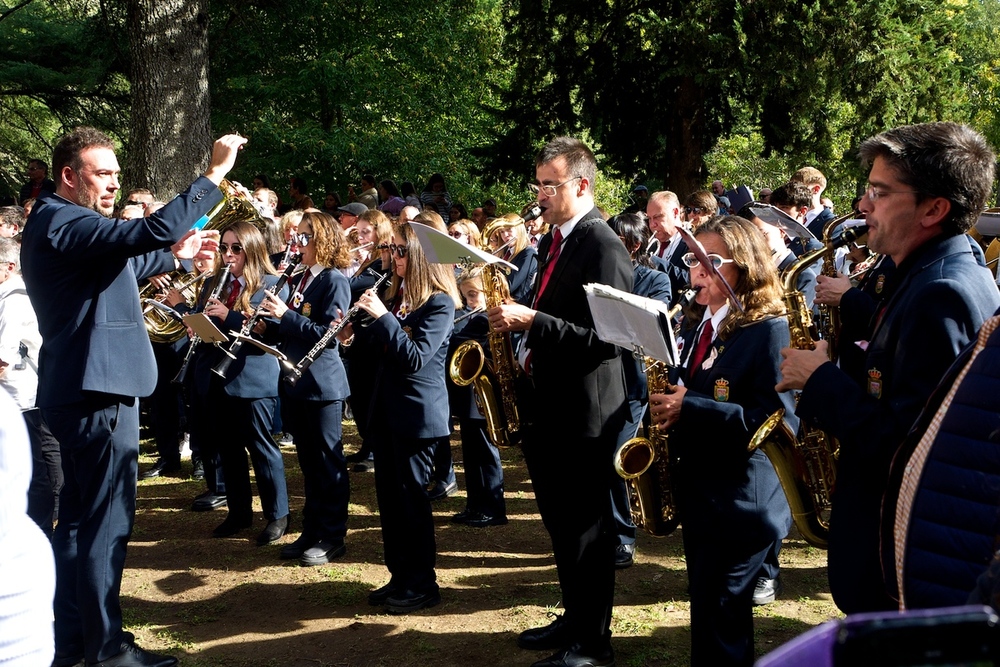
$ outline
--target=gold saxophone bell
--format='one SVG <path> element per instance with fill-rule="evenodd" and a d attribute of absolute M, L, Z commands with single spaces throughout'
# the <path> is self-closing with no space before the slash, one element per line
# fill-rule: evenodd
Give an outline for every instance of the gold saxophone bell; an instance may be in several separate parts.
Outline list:
<path fill-rule="evenodd" d="M 467 340 L 458 346 L 449 360 L 449 377 L 455 385 L 463 387 L 470 385 L 481 372 L 485 363 L 485 352 L 481 344 L 474 340 Z"/>
<path fill-rule="evenodd" d="M 656 457 L 655 449 L 649 439 L 642 437 L 635 437 L 622 444 L 615 452 L 613 464 L 618 475 L 627 480 L 637 478 L 648 471 Z"/>

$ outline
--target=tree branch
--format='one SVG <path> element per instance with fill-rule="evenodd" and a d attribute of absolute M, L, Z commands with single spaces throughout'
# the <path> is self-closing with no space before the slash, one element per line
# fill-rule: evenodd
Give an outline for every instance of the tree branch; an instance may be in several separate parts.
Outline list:
<path fill-rule="evenodd" d="M 32 3 L 35 0 L 23 0 L 21 3 L 7 10 L 0 14 L 0 22 L 7 18 L 14 13 Z"/>

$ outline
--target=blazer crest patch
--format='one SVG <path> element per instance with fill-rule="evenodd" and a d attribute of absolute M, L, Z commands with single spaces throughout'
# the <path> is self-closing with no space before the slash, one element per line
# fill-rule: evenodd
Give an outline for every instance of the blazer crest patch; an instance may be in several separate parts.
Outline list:
<path fill-rule="evenodd" d="M 306 302 L 302 307 L 302 315 L 306 317 L 311 317 L 312 308 L 311 303 Z"/>
<path fill-rule="evenodd" d="M 713 393 L 714 399 L 719 402 L 728 402 L 730 395 L 729 381 L 723 378 L 719 378 L 715 382 Z"/>
<path fill-rule="evenodd" d="M 412 340 L 412 327 L 408 326 L 403 326 L 402 329 L 405 334 Z"/>
<path fill-rule="evenodd" d="M 876 283 L 875 290 L 876 294 L 881 294 L 884 288 L 886 279 L 885 274 L 879 274 L 876 279 Z"/>
<path fill-rule="evenodd" d="M 883 384 L 881 378 L 882 372 L 874 368 L 873 368 L 868 370 L 867 393 L 877 399 L 881 399 Z"/>

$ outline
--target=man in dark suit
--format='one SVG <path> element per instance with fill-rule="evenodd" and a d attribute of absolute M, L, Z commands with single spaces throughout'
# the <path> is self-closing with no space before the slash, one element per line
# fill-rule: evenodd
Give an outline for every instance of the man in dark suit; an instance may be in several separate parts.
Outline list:
<path fill-rule="evenodd" d="M 537 198 L 553 231 L 539 242 L 540 263 L 532 307 L 512 303 L 488 311 L 493 330 L 525 332 L 520 361 L 529 373 L 517 395 L 524 426 L 523 449 L 542 519 L 552 539 L 565 614 L 547 626 L 523 632 L 518 639 L 519 647 L 536 650 L 559 650 L 553 656 L 535 663 L 535 667 L 598 666 L 614 664 L 610 628 L 614 586 L 614 540 L 610 498 L 613 451 L 627 413 L 625 385 L 619 349 L 598 339 L 583 286 L 593 281 L 631 292 L 633 271 L 627 250 L 603 220 L 592 196 L 597 164 L 590 150 L 581 141 L 563 136 L 548 143 L 536 158 Z"/>
<path fill-rule="evenodd" d="M 666 272 L 670 279 L 672 295 L 677 298 L 689 281 L 689 271 L 680 258 L 689 250 L 681 237 L 679 229 L 683 224 L 681 220 L 681 206 L 675 193 L 668 191 L 656 191 L 650 197 L 646 209 L 650 230 L 659 242 L 659 246 L 653 260 L 655 269 Z"/>
<path fill-rule="evenodd" d="M 57 192 L 40 197 L 23 238 L 22 259 L 23 275 L 43 339 L 39 357 L 38 407 L 61 445 L 65 482 L 61 498 L 59 523 L 52 541 L 58 577 L 54 604 L 56 645 L 54 665 L 96 665 L 169 667 L 177 659 L 150 653 L 135 645 L 133 635 L 123 632 L 119 594 L 126 550 L 134 519 L 138 449 L 138 399 L 151 393 L 157 380 L 154 358 L 141 313 L 136 280 L 175 269 L 175 259 L 207 256 L 217 248 L 217 235 L 187 230 L 223 198 L 216 186 L 229 171 L 245 139 L 230 134 L 216 141 L 207 174 L 148 219 L 111 220 L 120 172 L 111 139 L 93 128 L 77 128 L 58 142 L 53 153 L 53 169 L 58 177 Z"/>
<path fill-rule="evenodd" d="M 896 609 L 896 603 L 887 592 L 881 569 L 879 524 L 883 496 L 889 484 L 890 463 L 926 401 L 951 363 L 1000 303 L 1000 296 L 988 270 L 978 265 L 963 234 L 976 221 L 992 189 L 996 158 L 984 139 L 972 129 L 952 123 L 931 123 L 898 128 L 864 141 L 859 153 L 869 168 L 869 187 L 858 209 L 867 216 L 869 248 L 890 256 L 897 268 L 881 295 L 870 340 L 857 343 L 866 351 L 860 377 L 850 377 L 827 359 L 827 343 L 819 342 L 815 350 L 783 349 L 782 380 L 777 389 L 803 389 L 796 413 L 836 436 L 841 444 L 829 537 L 829 581 L 835 603 L 846 613 Z"/>
<path fill-rule="evenodd" d="M 27 168 L 28 181 L 22 187 L 19 193 L 18 203 L 23 205 L 26 200 L 40 197 L 44 193 L 49 193 L 54 192 L 56 188 L 53 180 L 48 177 L 48 167 L 44 161 L 35 159 L 29 161 Z"/>

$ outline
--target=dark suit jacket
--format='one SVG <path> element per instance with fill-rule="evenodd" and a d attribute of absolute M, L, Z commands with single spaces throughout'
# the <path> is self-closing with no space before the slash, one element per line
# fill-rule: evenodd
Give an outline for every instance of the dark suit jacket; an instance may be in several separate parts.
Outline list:
<path fill-rule="evenodd" d="M 691 369 L 684 369 L 683 376 L 687 391 L 682 404 L 680 418 L 670 432 L 670 448 L 679 458 L 676 479 L 680 489 L 681 517 L 685 530 L 701 534 L 725 531 L 727 541 L 733 541 L 745 553 L 755 553 L 770 543 L 785 536 L 791 524 L 791 516 L 773 466 L 761 450 L 749 455 L 747 448 L 751 438 L 766 418 L 779 409 L 785 408 L 787 421 L 794 432 L 798 427 L 792 392 L 777 393 L 774 388 L 779 378 L 780 350 L 790 342 L 786 318 L 770 318 L 739 328 L 724 341 L 718 336 L 712 345 L 717 355 L 709 367 L 692 375 Z M 696 347 L 693 340 L 697 327 L 686 332 L 684 348 L 689 356 Z"/>
<path fill-rule="evenodd" d="M 676 299 L 684 287 L 690 282 L 689 277 L 689 270 L 683 263 L 681 257 L 689 251 L 685 242 L 680 241 L 677 247 L 671 256 L 662 258 L 653 256 L 654 268 L 667 274 L 670 280 L 671 290 L 671 300 Z"/>
<path fill-rule="evenodd" d="M 33 190 L 33 184 L 29 181 L 23 185 L 20 191 L 18 200 L 19 204 L 23 205 L 25 201 L 31 198 L 31 194 Z M 42 181 L 39 199 L 45 193 L 54 193 L 56 189 L 55 183 L 51 178 L 46 178 Z"/>
<path fill-rule="evenodd" d="M 327 331 L 331 321 L 338 317 L 338 309 L 345 314 L 350 306 L 350 285 L 348 279 L 338 271 L 327 268 L 308 283 L 301 303 L 298 308 L 288 310 L 277 323 L 268 320 L 266 339 L 281 341 L 279 346 L 293 364 L 299 361 Z M 281 383 L 282 395 L 301 400 L 329 401 L 346 399 L 350 394 L 346 373 L 340 357 L 338 346 L 335 338 L 306 371 L 301 379 L 293 386 L 285 382 Z M 291 284 L 292 288 L 298 286 L 300 277 L 296 277 Z"/>
<path fill-rule="evenodd" d="M 243 343 L 227 371 L 225 378 L 222 382 L 225 393 L 230 396 L 254 399 L 278 396 L 279 363 L 274 356 L 249 343 Z M 192 373 L 196 396 L 207 396 L 211 381 L 218 377 L 211 371 L 226 356 L 222 350 L 213 345 L 201 344 L 194 355 Z M 247 318 L 233 308 L 224 321 L 214 317 L 209 318 L 228 337 L 231 331 L 240 332 Z M 250 298 L 251 308 L 255 309 L 263 301 L 265 290 L 278 283 L 278 276 L 266 275 L 263 286 Z M 211 291 L 212 282 L 208 281 L 204 288 L 202 299 Z M 287 299 L 288 291 L 287 285 L 277 295 L 282 299 Z M 222 344 L 228 349 L 232 341 Z"/>
<path fill-rule="evenodd" d="M 631 261 L 625 248 L 595 208 L 583 217 L 566 239 L 545 291 L 537 301 L 534 322 L 524 340 L 532 354 L 532 380 L 537 397 L 519 396 L 519 409 L 538 424 L 550 417 L 559 421 L 568 437 L 595 437 L 617 433 L 623 422 L 626 400 L 620 348 L 600 340 L 597 336 L 583 285 L 590 283 L 602 283 L 630 293 L 633 283 Z M 539 242 L 539 257 L 547 258 L 553 237 L 550 232 Z M 540 277 L 546 268 L 543 260 L 538 269 Z M 571 415 L 579 418 L 567 419 Z"/>
<path fill-rule="evenodd" d="M 366 329 L 355 328 L 356 335 L 365 335 L 385 350 L 377 361 L 376 377 L 371 406 L 371 420 L 381 420 L 394 435 L 406 438 L 437 438 L 450 435 L 449 407 L 445 379 L 449 337 L 452 333 L 456 309 L 451 296 L 440 292 L 432 295 L 427 302 L 401 319 L 391 313 L 385 315 L 376 320 Z"/>
<path fill-rule="evenodd" d="M 155 388 L 157 373 L 151 345 L 145 331 L 136 280 L 174 269 L 173 258 L 167 249 L 223 198 L 213 182 L 203 177 L 148 218 L 127 221 L 111 219 L 52 194 L 43 195 L 36 204 L 23 236 L 21 257 L 23 276 L 38 320 L 43 342 L 39 356 L 38 406 L 42 408 L 79 402 L 87 391 L 124 396 L 149 396 Z"/>
<path fill-rule="evenodd" d="M 964 235 L 931 240 L 897 268 L 884 313 L 868 344 L 863 378 L 851 379 L 829 362 L 818 368 L 805 385 L 797 410 L 801 419 L 811 418 L 839 438 L 841 446 L 831 525 L 829 567 L 831 590 L 839 607 L 847 613 L 870 610 L 869 599 L 857 597 L 873 589 L 882 595 L 882 609 L 886 604 L 879 559 L 879 518 L 891 460 L 939 380 L 966 344 L 975 337 L 980 326 L 1000 305 L 1000 296 L 989 272 L 977 264 Z"/>
<path fill-rule="evenodd" d="M 370 269 L 350 278 L 349 280 L 351 292 L 351 304 L 352 306 L 365 291 L 373 286 L 380 276 L 388 270 L 383 268 L 381 259 L 376 259 L 368 268 Z"/>
<path fill-rule="evenodd" d="M 523 303 L 530 298 L 538 265 L 537 250 L 529 245 L 511 260 L 511 263 L 518 267 L 518 271 L 513 271 L 507 276 L 511 297 L 515 302 Z"/>

